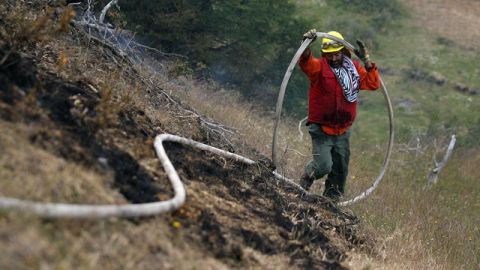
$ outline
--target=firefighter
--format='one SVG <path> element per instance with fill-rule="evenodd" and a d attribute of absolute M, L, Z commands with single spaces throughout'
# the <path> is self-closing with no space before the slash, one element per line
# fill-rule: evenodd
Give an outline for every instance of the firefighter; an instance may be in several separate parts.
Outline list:
<path fill-rule="evenodd" d="M 312 150 L 313 158 L 306 166 L 299 185 L 308 190 L 314 181 L 327 175 L 323 195 L 337 201 L 343 195 L 348 171 L 350 151 L 349 140 L 351 133 L 350 129 L 356 117 L 357 102 L 359 90 L 377 90 L 380 86 L 379 74 L 375 63 L 371 62 L 367 49 L 361 41 L 357 40 L 358 48 L 354 50 L 355 55 L 364 63 L 362 67 L 358 61 L 351 59 L 351 52 L 342 43 L 326 38 L 322 38 L 321 58 L 314 57 L 310 49 L 306 48 L 299 61 L 299 66 L 307 76 L 310 82 L 308 97 L 309 104 L 307 125 L 312 139 Z M 304 34 L 304 38 L 316 39 L 316 30 L 313 29 Z M 335 31 L 330 31 L 329 34 L 343 40 L 343 36 Z"/>

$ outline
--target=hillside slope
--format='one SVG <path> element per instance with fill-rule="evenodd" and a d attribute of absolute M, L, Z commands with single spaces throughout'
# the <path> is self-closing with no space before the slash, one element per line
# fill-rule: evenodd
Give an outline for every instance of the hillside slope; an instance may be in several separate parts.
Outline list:
<path fill-rule="evenodd" d="M 48 202 L 110 204 L 140 203 L 163 200 L 172 196 L 172 190 L 152 147 L 153 138 L 159 133 L 172 133 L 243 154 L 260 161 L 257 166 L 247 166 L 190 148 L 171 143 L 167 145 L 167 151 L 186 186 L 188 203 L 179 210 L 162 216 L 124 220 L 116 219 L 83 221 L 41 219 L 30 214 L 11 211 L 0 211 L 0 269 L 54 268 L 59 269 L 221 269 L 231 268 L 288 269 L 346 269 L 344 261 L 352 248 L 373 251 L 373 242 L 359 232 L 359 219 L 341 210 L 320 196 L 308 195 L 291 186 L 273 179 L 271 163 L 237 136 L 227 138 L 203 123 L 210 120 L 198 114 L 192 108 L 168 94 L 169 89 L 160 89 L 140 68 L 75 28 L 63 33 L 65 13 L 71 11 L 59 8 L 54 11 L 30 4 L 3 2 L 0 7 L 0 146 L 3 150 L 0 160 L 0 196 Z"/>
<path fill-rule="evenodd" d="M 404 0 L 405 4 L 411 9 L 420 26 L 429 30 L 434 34 L 450 39 L 466 47 L 475 48 L 480 48 L 478 41 L 480 40 L 480 30 L 478 26 L 480 22 L 480 2 L 473 0 L 460 0 L 455 1 L 449 0 L 426 1 Z"/>

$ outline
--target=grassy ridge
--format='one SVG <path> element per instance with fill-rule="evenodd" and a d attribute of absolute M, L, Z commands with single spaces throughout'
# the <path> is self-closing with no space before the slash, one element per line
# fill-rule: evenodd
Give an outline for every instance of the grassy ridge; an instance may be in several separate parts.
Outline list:
<path fill-rule="evenodd" d="M 371 36 L 372 55 L 384 72 L 384 76 L 396 105 L 397 141 L 387 175 L 377 191 L 367 200 L 353 207 L 356 214 L 362 217 L 367 231 L 373 233 L 378 239 L 378 251 L 372 255 L 380 262 L 368 262 L 374 269 L 476 269 L 480 262 L 480 230 L 479 226 L 480 196 L 477 185 L 480 174 L 476 168 L 480 161 L 480 152 L 477 147 L 466 147 L 473 144 L 478 117 L 468 110 L 478 111 L 478 98 L 453 91 L 450 84 L 437 86 L 424 79 L 410 79 L 409 69 L 432 71 L 422 64 L 412 64 L 418 59 L 426 59 L 427 63 L 436 56 L 434 50 L 420 49 L 421 44 L 434 44 L 440 48 L 447 49 L 446 41 L 434 36 L 429 36 L 414 28 L 407 17 L 401 18 L 380 34 Z M 105 223 L 83 227 L 71 233 L 56 232 L 57 239 L 68 239 L 68 243 L 75 243 L 65 258 L 51 259 L 65 268 L 71 268 L 78 264 L 90 267 L 101 264 L 103 258 L 98 254 L 122 254 L 121 260 L 115 261 L 112 268 L 141 268 L 151 247 L 164 246 L 170 234 L 167 224 L 155 218 L 135 229 L 125 232 L 123 228 L 131 225 L 126 221 L 119 224 Z M 180 76 L 178 89 L 172 86 L 173 79 L 158 82 L 159 86 L 170 90 L 207 115 L 239 130 L 246 142 L 269 156 L 273 116 L 265 112 L 264 108 L 257 109 L 230 92 L 221 91 L 221 87 L 195 81 L 187 76 Z M 362 104 L 352 139 L 352 153 L 351 170 L 348 182 L 348 196 L 352 196 L 368 187 L 380 168 L 386 137 L 386 113 L 380 93 L 361 93 Z M 282 123 L 280 137 L 284 153 L 281 168 L 289 177 L 298 177 L 308 159 L 292 150 L 306 154 L 310 151 L 308 133 L 303 140 L 298 139 L 297 124 L 293 119 L 285 119 Z M 457 149 L 448 165 L 440 175 L 440 182 L 431 189 L 425 189 L 426 177 L 432 165 L 435 138 L 439 145 L 444 145 L 454 128 L 460 137 Z M 171 252 L 167 246 L 167 254 L 175 253 L 171 261 L 156 257 L 152 261 L 160 268 L 168 262 L 174 263 L 170 267 L 192 267 L 201 263 L 208 269 L 208 260 L 197 254 L 189 256 L 190 247 L 185 248 L 181 237 Z M 317 8 L 341 13 L 343 21 L 350 17 L 362 22 L 359 27 L 369 25 L 370 19 L 353 7 L 343 10 L 327 1 L 303 1 L 301 11 L 308 12 L 309 16 L 315 15 Z M 159 118 L 171 132 L 191 130 L 190 124 L 180 125 L 177 116 L 170 117 L 160 109 L 146 111 L 155 119 Z M 474 61 L 466 55 L 457 55 L 445 52 L 451 63 L 461 63 L 462 67 L 473 65 Z M 70 55 L 71 65 L 68 70 L 93 62 L 84 60 L 89 52 L 79 51 L 78 56 Z M 42 234 L 39 242 L 34 236 L 21 241 L 25 247 L 31 246 L 31 238 L 46 246 L 37 257 L 54 256 L 42 253 L 49 249 Z M 83 76 L 100 79 L 104 76 L 106 81 L 115 81 L 115 77 L 96 73 L 96 67 Z M 335 26 L 335 19 L 323 15 L 318 25 Z M 142 94 L 134 97 L 139 107 L 145 107 L 147 95 Z M 38 221 L 29 227 L 43 226 L 49 230 L 56 228 L 54 224 Z M 467 80 L 468 72 L 457 80 L 476 86 L 476 82 Z M 404 99 L 414 102 L 411 108 L 399 106 Z M 419 50 L 405 52 L 403 43 Z M 316 183 L 313 190 L 321 192 L 321 183 Z M 462 51 L 461 45 L 452 44 L 457 52 Z M 10 217 L 0 214 L 0 221 L 4 222 Z M 353 33 L 346 35 L 348 40 L 357 35 Z M 3 230 L 2 235 L 11 235 L 11 231 Z M 145 238 L 145 230 L 154 234 Z M 97 238 L 101 240 L 100 246 L 94 243 Z M 96 247 L 84 251 L 83 246 Z M 0 160 L 9 166 L 10 160 Z M 61 227 L 69 227 L 71 223 L 64 223 Z M 415 45 L 407 40 L 422 42 Z M 112 228 L 113 233 L 105 235 Z M 77 168 L 67 166 L 67 170 Z M 337 29 L 344 32 L 348 29 Z"/>
<path fill-rule="evenodd" d="M 419 136 L 419 148 L 415 141 L 397 141 L 387 174 L 377 190 L 366 200 L 352 207 L 353 211 L 363 220 L 366 231 L 372 234 L 378 241 L 378 251 L 373 256 L 377 262 L 353 261 L 354 266 L 365 265 L 380 269 L 473 269 L 478 265 L 480 236 L 480 219 L 477 214 L 480 209 L 480 196 L 476 182 L 480 175 L 475 169 L 475 165 L 480 161 L 480 151 L 458 149 L 440 175 L 438 184 L 429 189 L 426 185 L 428 173 L 432 166 L 432 156 L 435 149 L 426 136 Z M 220 91 L 212 89 L 210 85 L 195 84 L 177 92 L 184 100 L 209 116 L 238 129 L 247 142 L 266 155 L 270 155 L 271 133 L 273 129 L 271 118 L 249 104 L 242 102 L 240 96 L 232 96 L 229 91 Z M 376 126 L 371 123 L 365 123 L 364 117 L 356 124 L 352 141 L 352 152 L 350 172 L 347 184 L 347 197 L 351 198 L 368 188 L 377 174 L 382 164 L 386 138 L 386 128 L 385 113 L 378 112 L 378 119 L 383 121 L 385 126 L 377 125 L 379 131 L 369 130 L 372 134 L 377 131 L 378 143 L 374 143 L 365 133 L 369 126 Z M 297 122 L 287 118 L 282 121 L 279 133 L 282 165 L 279 169 L 289 177 L 298 178 L 309 158 L 310 144 L 306 129 L 303 140 L 298 139 Z M 443 141 L 438 140 L 438 146 L 448 143 L 448 134 L 436 134 L 439 139 L 443 135 Z M 321 181 L 316 181 L 311 191 L 318 193 L 322 191 Z"/>
<path fill-rule="evenodd" d="M 369 45 L 373 59 L 378 63 L 395 107 L 396 144 L 388 172 L 378 190 L 367 200 L 353 207 L 354 211 L 363 218 L 366 228 L 378 237 L 379 251 L 374 255 L 381 263 L 367 262 L 371 267 L 389 269 L 475 269 L 480 264 L 480 217 L 480 197 L 476 181 L 480 176 L 475 167 L 480 158 L 480 151 L 476 144 L 480 117 L 475 112 L 479 111 L 479 97 L 459 92 L 454 88 L 457 83 L 466 85 L 472 89 L 478 89 L 480 85 L 477 65 L 479 58 L 478 50 L 469 49 L 451 40 L 433 35 L 418 27 L 405 6 L 392 21 L 379 26 L 370 24 L 380 19 L 353 7 L 341 6 L 343 2 L 323 1 L 297 1 L 298 15 L 318 19 L 314 26 L 318 31 L 339 30 L 350 42 L 357 38 L 364 39 Z M 387 138 L 388 121 L 382 95 L 375 93 L 362 92 L 360 109 L 352 138 L 352 154 L 347 196 L 351 197 L 366 189 L 377 175 L 381 165 Z M 271 127 L 268 120 L 272 116 L 258 117 L 259 113 L 237 99 L 230 99 L 216 92 L 210 94 L 204 89 L 197 89 L 185 97 L 212 117 L 236 127 L 249 138 L 254 134 L 258 139 L 250 143 L 266 154 L 270 154 Z M 297 121 L 285 119 L 282 124 L 281 137 L 284 151 L 282 169 L 289 177 L 299 177 L 308 158 L 297 153 L 308 154 L 310 150 L 309 139 L 298 140 Z M 436 151 L 439 160 L 451 134 L 457 134 L 458 142 L 453 156 L 440 175 L 438 184 L 428 190 L 426 183 L 429 171 L 433 168 L 432 157 Z M 306 93 L 291 93 L 287 92 L 287 98 L 306 98 Z M 218 103 L 213 100 L 228 101 L 228 109 L 213 105 Z M 239 121 L 231 115 L 243 115 L 252 121 Z M 320 192 L 322 188 L 320 183 L 314 183 L 313 192 Z M 431 77 L 439 75 L 444 83 L 437 83 Z M 216 95 L 217 99 L 199 98 L 204 95 Z M 319 41 L 313 47 L 318 51 Z M 297 70 L 295 76 L 302 76 Z M 235 113 L 228 112 L 235 108 Z"/>
<path fill-rule="evenodd" d="M 366 228 L 377 236 L 379 250 L 374 256 L 381 264 L 371 263 L 376 268 L 395 269 L 444 269 L 461 268 L 470 269 L 478 266 L 480 238 L 478 213 L 480 209 L 476 181 L 480 175 L 474 169 L 480 158 L 480 150 L 474 147 L 478 130 L 479 116 L 470 112 L 479 110 L 479 97 L 462 94 L 454 89 L 455 83 L 462 83 L 472 88 L 479 88 L 477 61 L 479 56 L 475 50 L 466 50 L 461 44 L 430 34 L 416 25 L 406 8 L 391 0 L 387 8 L 371 0 L 371 6 L 360 6 L 358 1 L 348 1 L 356 5 L 347 6 L 346 1 L 297 1 L 298 15 L 317 20 L 312 27 L 316 27 L 318 31 L 339 30 L 351 42 L 358 38 L 365 40 L 371 49 L 372 58 L 378 63 L 395 106 L 397 140 L 389 169 L 383 183 L 370 198 L 352 209 L 363 218 Z M 187 82 L 184 90 L 175 91 L 177 95 L 211 118 L 238 129 L 248 143 L 266 155 L 270 155 L 272 115 L 266 113 L 264 108 L 257 109 L 229 91 L 221 91 L 221 87 L 192 82 L 190 78 L 181 78 Z M 361 96 L 361 104 L 357 122 L 353 128 L 351 169 L 348 182 L 348 197 L 353 196 L 366 189 L 376 177 L 382 163 L 388 124 L 382 94 L 363 92 Z M 298 178 L 309 158 L 310 147 L 308 135 L 304 129 L 304 140 L 298 139 L 297 122 L 292 119 L 285 119 L 282 123 L 280 137 L 283 156 L 280 170 L 290 177 Z M 432 158 L 435 148 L 434 140 L 440 146 L 446 145 L 452 132 L 458 135 L 457 149 L 448 165 L 441 174 L 439 184 L 430 189 L 426 189 L 426 178 L 432 166 Z M 287 90 L 287 99 L 295 99 L 304 106 L 295 111 L 302 118 L 306 111 L 306 92 L 296 93 Z M 442 84 L 436 84 L 431 77 L 437 73 L 446 81 Z M 292 80 L 306 80 L 297 69 Z M 321 192 L 321 183 L 314 183 L 313 192 Z M 313 46 L 318 51 L 320 41 Z"/>

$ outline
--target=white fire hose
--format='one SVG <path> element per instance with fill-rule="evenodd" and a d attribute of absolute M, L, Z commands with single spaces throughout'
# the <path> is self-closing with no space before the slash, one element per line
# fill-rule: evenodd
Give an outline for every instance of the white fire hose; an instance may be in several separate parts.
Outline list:
<path fill-rule="evenodd" d="M 17 199 L 16 198 L 0 197 L 0 209 L 10 209 L 30 212 L 43 217 L 52 218 L 71 218 L 94 219 L 113 217 L 138 217 L 155 215 L 176 210 L 184 204 L 186 197 L 185 188 L 167 155 L 163 145 L 164 140 L 179 143 L 210 152 L 250 165 L 257 163 L 252 160 L 236 154 L 220 149 L 189 139 L 169 134 L 160 134 L 155 139 L 154 146 L 158 157 L 173 187 L 174 193 L 174 197 L 166 201 L 138 204 L 112 205 L 87 205 L 75 204 L 53 203 L 43 203 Z M 299 188 L 302 188 L 293 181 L 273 172 L 274 176 L 279 179 L 284 180 Z"/>
<path fill-rule="evenodd" d="M 389 122 L 389 139 L 382 167 L 379 174 L 370 187 L 360 194 L 352 199 L 338 203 L 340 206 L 344 206 L 352 204 L 369 196 L 377 187 L 381 181 L 386 171 L 390 158 L 393 145 L 394 137 L 393 108 L 385 85 L 382 79 L 380 77 L 381 86 L 388 112 Z M 295 54 L 287 69 L 282 82 L 276 106 L 276 117 L 274 127 L 272 145 L 272 159 L 275 165 L 278 165 L 278 154 L 277 147 L 278 127 L 280 122 L 283 103 L 286 89 L 291 75 L 300 57 L 313 40 L 311 39 L 305 39 Z M 321 32 L 316 33 L 317 38 L 327 38 L 342 43 L 345 47 L 351 51 L 353 51 L 354 47 L 346 41 L 334 36 Z"/>

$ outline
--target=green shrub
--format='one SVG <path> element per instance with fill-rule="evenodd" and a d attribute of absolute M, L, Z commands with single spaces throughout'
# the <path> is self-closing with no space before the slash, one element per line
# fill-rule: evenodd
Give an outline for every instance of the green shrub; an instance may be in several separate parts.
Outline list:
<path fill-rule="evenodd" d="M 294 17 L 295 6 L 288 1 L 267 0 L 255 1 L 236 1 L 232 0 L 222 1 L 175 0 L 161 1 L 139 0 L 141 1 L 126 1 L 120 4 L 128 21 L 128 25 L 139 33 L 149 43 L 165 51 L 179 53 L 189 56 L 194 67 L 197 63 L 205 63 L 207 74 L 220 81 L 239 86 L 248 94 L 258 82 L 273 82 L 278 83 L 282 76 L 284 68 L 292 54 L 288 53 L 298 46 L 301 35 L 307 28 L 306 24 L 302 19 Z"/>

